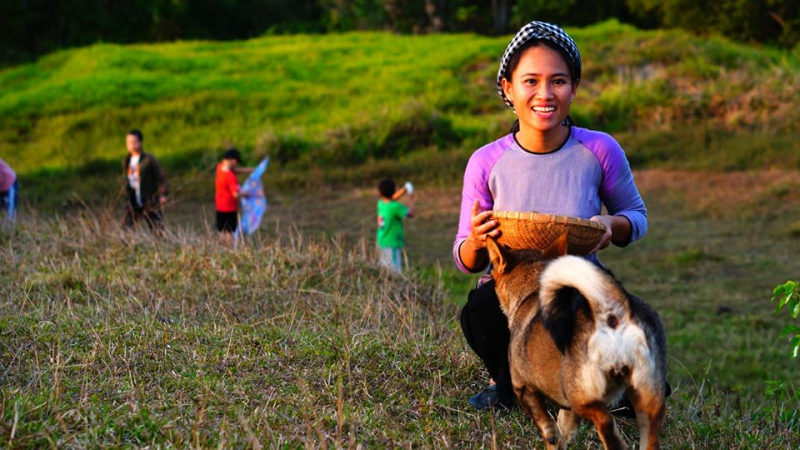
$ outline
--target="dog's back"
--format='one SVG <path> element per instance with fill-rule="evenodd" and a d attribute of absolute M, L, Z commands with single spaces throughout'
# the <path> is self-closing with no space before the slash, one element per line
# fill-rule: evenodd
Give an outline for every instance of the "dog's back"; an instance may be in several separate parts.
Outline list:
<path fill-rule="evenodd" d="M 627 394 L 636 411 L 641 437 L 641 448 L 658 449 L 658 432 L 663 420 L 666 379 L 666 342 L 663 328 L 656 312 L 641 300 L 627 293 L 609 272 L 584 259 L 572 256 L 562 256 L 567 249 L 562 243 L 557 250 L 547 249 L 539 255 L 502 249 L 493 243 L 489 245 L 497 293 L 503 310 L 508 317 L 511 334 L 509 353 L 514 390 L 527 414 L 535 421 L 550 448 L 563 448 L 576 428 L 575 414 L 593 421 L 606 448 L 627 448 L 606 408 Z M 548 398 L 562 407 L 557 428 L 543 406 L 543 398 Z"/>
<path fill-rule="evenodd" d="M 573 256 L 564 256 L 548 264 L 540 276 L 540 304 L 543 327 L 547 329 L 557 348 L 565 355 L 564 374 L 567 383 L 578 383 L 584 401 L 601 401 L 607 404 L 615 403 L 628 390 L 646 392 L 663 397 L 666 384 L 666 341 L 663 327 L 656 312 L 640 299 L 626 292 L 609 272 L 584 259 Z"/>

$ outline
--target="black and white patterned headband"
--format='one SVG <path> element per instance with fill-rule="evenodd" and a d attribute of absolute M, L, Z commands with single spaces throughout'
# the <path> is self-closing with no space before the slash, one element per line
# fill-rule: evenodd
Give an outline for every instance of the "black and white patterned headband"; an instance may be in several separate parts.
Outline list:
<path fill-rule="evenodd" d="M 574 41 L 563 29 L 556 25 L 538 21 L 532 21 L 520 29 L 508 45 L 502 57 L 497 76 L 497 91 L 505 103 L 513 109 L 513 104 L 506 96 L 503 90 L 501 80 L 506 77 L 509 63 L 516 53 L 531 40 L 547 41 L 562 49 L 567 57 L 567 64 L 572 74 L 574 81 L 579 81 L 581 77 L 581 58 L 580 53 Z"/>

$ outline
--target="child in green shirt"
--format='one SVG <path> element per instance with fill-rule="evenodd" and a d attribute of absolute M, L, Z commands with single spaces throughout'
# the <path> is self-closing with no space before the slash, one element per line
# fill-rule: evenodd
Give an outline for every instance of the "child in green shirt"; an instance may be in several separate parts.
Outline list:
<path fill-rule="evenodd" d="M 397 191 L 395 183 L 392 179 L 384 179 L 378 185 L 379 200 L 377 202 L 377 242 L 380 264 L 397 273 L 402 272 L 403 264 L 403 251 L 405 244 L 405 236 L 403 221 L 406 217 L 414 217 L 414 208 L 413 187 L 409 181 Z M 408 193 L 408 207 L 396 200 Z"/>

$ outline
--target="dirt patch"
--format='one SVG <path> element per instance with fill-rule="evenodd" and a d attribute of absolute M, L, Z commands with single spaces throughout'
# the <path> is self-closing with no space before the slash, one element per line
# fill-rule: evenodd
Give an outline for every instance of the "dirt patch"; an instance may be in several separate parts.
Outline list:
<path fill-rule="evenodd" d="M 706 216 L 714 218 L 765 216 L 769 217 L 791 211 L 797 211 L 797 207 L 800 203 L 800 172 L 773 170 L 723 173 L 707 172 L 672 171 L 654 169 L 635 172 L 636 182 L 649 207 L 664 207 L 679 215 Z"/>
<path fill-rule="evenodd" d="M 786 227 L 800 220 L 800 173 L 793 171 L 766 171 L 722 173 L 654 170 L 635 171 L 635 180 L 646 202 L 653 224 L 667 225 L 664 221 L 672 220 L 681 222 L 685 218 L 719 220 L 732 219 L 764 221 L 768 220 L 785 222 Z M 376 196 L 373 188 L 328 189 L 315 192 L 276 191 L 267 187 L 267 196 L 271 206 L 263 220 L 260 233 L 276 238 L 298 231 L 309 237 L 333 237 L 348 243 L 364 242 L 369 246 L 374 245 Z M 452 245 L 457 231 L 461 197 L 461 186 L 428 187 L 417 186 L 417 217 L 406 221 L 409 258 L 416 263 L 451 265 L 452 261 Z M 181 226 L 213 228 L 214 218 L 213 203 L 201 204 L 186 202 L 168 213 L 170 222 Z"/>

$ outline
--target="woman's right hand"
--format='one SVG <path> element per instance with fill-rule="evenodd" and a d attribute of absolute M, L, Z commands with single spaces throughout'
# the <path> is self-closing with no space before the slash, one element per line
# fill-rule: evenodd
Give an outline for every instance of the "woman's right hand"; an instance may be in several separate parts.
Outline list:
<path fill-rule="evenodd" d="M 501 231 L 497 229 L 499 223 L 491 218 L 492 210 L 481 211 L 479 200 L 476 199 L 473 203 L 471 217 L 471 230 L 467 240 L 474 251 L 477 251 L 486 248 L 486 242 L 489 237 L 494 239 L 498 237 Z"/>
<path fill-rule="evenodd" d="M 479 202 L 476 198 L 472 206 L 471 217 L 471 229 L 469 234 L 465 240 L 459 248 L 459 256 L 461 261 L 465 268 L 471 272 L 476 272 L 486 267 L 489 263 L 489 256 L 486 247 L 486 242 L 489 237 L 496 238 L 500 235 L 499 224 L 496 220 L 491 219 L 491 211 L 485 211 L 481 212 Z"/>

